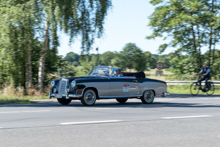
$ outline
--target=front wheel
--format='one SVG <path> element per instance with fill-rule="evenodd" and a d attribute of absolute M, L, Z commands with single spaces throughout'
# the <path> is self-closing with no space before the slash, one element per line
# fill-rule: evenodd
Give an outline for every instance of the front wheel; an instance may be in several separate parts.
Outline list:
<path fill-rule="evenodd" d="M 199 87 L 197 83 L 195 82 L 191 84 L 190 89 L 191 94 L 194 96 L 198 95 L 199 91 Z"/>
<path fill-rule="evenodd" d="M 207 85 L 206 91 L 207 95 L 213 95 L 214 91 L 215 91 L 215 87 L 213 82 L 208 82 Z"/>
<path fill-rule="evenodd" d="M 96 92 L 92 89 L 89 89 L 85 90 L 85 91 L 82 98 L 81 99 L 81 103 L 86 106 L 91 106 L 95 104 L 97 97 L 97 96 Z"/>
<path fill-rule="evenodd" d="M 72 101 L 69 99 L 59 99 L 58 97 L 57 101 L 62 105 L 67 105 Z"/>
<path fill-rule="evenodd" d="M 153 103 L 154 99 L 154 92 L 151 90 L 147 90 L 147 92 L 146 90 L 141 98 L 141 101 L 145 104 L 149 104 Z"/>
<path fill-rule="evenodd" d="M 116 101 L 122 104 L 127 103 L 125 102 L 129 99 L 127 98 L 117 98 Z"/>

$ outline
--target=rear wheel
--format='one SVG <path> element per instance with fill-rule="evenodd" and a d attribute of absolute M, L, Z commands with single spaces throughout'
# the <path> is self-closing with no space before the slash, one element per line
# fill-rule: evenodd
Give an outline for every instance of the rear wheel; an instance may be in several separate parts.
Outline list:
<path fill-rule="evenodd" d="M 85 91 L 82 98 L 81 99 L 81 103 L 86 106 L 91 106 L 95 104 L 97 97 L 97 96 L 96 92 L 92 89 L 89 89 L 85 90 Z"/>
<path fill-rule="evenodd" d="M 199 91 L 199 87 L 197 83 L 195 82 L 196 83 L 192 83 L 190 87 L 190 91 L 193 96 L 194 96 L 198 95 Z"/>
<path fill-rule="evenodd" d="M 62 105 L 67 105 L 72 101 L 69 99 L 57 99 L 58 102 Z"/>
<path fill-rule="evenodd" d="M 207 86 L 206 91 L 207 95 L 213 95 L 214 91 L 215 91 L 215 87 L 213 82 L 209 81 L 207 84 Z"/>
<path fill-rule="evenodd" d="M 147 90 L 147 92 L 146 90 L 141 98 L 141 101 L 145 104 L 149 104 L 153 103 L 154 99 L 155 95 L 154 97 L 154 92 L 151 90 Z"/>
<path fill-rule="evenodd" d="M 129 99 L 127 98 L 117 98 L 116 101 L 122 104 L 127 103 L 125 102 Z"/>

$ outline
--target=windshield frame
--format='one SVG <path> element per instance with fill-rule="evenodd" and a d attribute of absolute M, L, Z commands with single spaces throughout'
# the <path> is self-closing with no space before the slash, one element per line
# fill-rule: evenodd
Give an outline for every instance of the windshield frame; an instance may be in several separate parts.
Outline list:
<path fill-rule="evenodd" d="M 88 72 L 87 76 L 92 76 L 99 77 L 97 76 L 106 77 L 113 77 L 115 70 L 115 68 L 110 66 L 93 66 L 91 70 Z M 103 69 L 108 69 L 109 71 L 109 76 L 101 75 L 103 74 L 98 74 L 98 71 L 102 70 L 103 71 L 105 70 Z"/>

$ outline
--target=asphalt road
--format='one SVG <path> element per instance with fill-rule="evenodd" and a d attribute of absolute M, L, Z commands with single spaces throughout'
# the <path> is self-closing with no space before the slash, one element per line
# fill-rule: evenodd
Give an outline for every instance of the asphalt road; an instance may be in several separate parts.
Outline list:
<path fill-rule="evenodd" d="M 73 101 L 69 106 L 61 106 L 55 99 L 51 100 L 41 100 L 36 104 L 18 104 L 0 105 L 0 147 L 54 147 L 141 147 L 216 147 L 220 146 L 220 95 L 211 96 L 201 95 L 194 97 L 187 95 L 173 94 L 165 98 L 158 97 L 153 104 L 142 104 L 140 100 L 134 99 L 128 100 L 127 104 L 119 104 L 114 100 L 98 100 L 94 106 L 90 107 L 83 106 L 79 101 Z"/>

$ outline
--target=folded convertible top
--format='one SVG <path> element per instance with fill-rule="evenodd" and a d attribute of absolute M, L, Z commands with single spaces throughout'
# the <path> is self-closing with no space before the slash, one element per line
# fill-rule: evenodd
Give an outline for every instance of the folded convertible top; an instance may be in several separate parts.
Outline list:
<path fill-rule="evenodd" d="M 129 72 L 123 72 L 123 76 L 126 77 L 136 77 L 138 79 L 145 79 L 145 74 L 142 70 L 141 72 L 137 72 L 133 73 Z"/>

